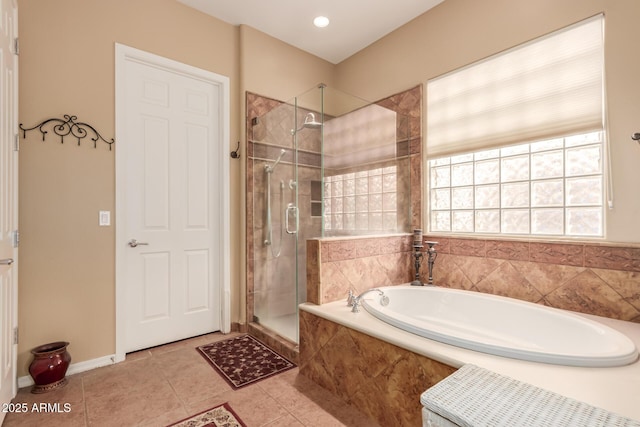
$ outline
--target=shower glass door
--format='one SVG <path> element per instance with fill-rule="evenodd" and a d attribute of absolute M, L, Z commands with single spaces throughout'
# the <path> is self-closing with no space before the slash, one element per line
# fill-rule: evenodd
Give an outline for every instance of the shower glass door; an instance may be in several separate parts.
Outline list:
<path fill-rule="evenodd" d="M 297 254 L 297 218 L 296 153 L 294 139 L 291 130 L 295 122 L 295 107 L 287 103 L 282 103 L 265 114 L 252 120 L 251 125 L 251 136 L 253 147 L 253 219 L 254 223 L 253 244 L 254 305 L 253 321 L 292 341 L 297 341 L 296 294 Z"/>
<path fill-rule="evenodd" d="M 409 231 L 411 222 L 411 192 L 410 119 L 385 106 L 371 103 L 321 84 L 289 101 L 284 102 L 257 96 L 249 109 L 248 136 L 249 140 L 248 163 L 252 180 L 249 188 L 252 226 L 248 233 L 251 240 L 248 295 L 250 319 L 280 336 L 298 343 L 298 305 L 306 301 L 306 277 L 307 240 L 321 237 L 367 235 L 380 235 Z M 262 111 L 253 118 L 252 111 Z"/>
<path fill-rule="evenodd" d="M 253 321 L 290 341 L 298 342 L 298 304 L 306 301 L 306 239 L 321 236 L 322 203 L 321 198 L 321 122 L 322 110 L 308 108 L 311 104 L 321 106 L 321 88 L 315 88 L 309 93 L 288 102 L 279 102 L 265 99 L 260 101 L 271 103 L 269 111 L 251 120 L 248 134 L 252 148 L 248 165 L 252 167 L 253 209 L 252 245 L 253 249 L 253 311 Z"/>

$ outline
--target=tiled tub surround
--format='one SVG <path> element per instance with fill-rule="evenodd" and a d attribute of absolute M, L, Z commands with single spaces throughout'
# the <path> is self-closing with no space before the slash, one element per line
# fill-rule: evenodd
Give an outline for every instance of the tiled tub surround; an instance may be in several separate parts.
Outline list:
<path fill-rule="evenodd" d="M 353 290 L 357 294 L 367 289 L 378 286 L 396 285 L 410 282 L 413 278 L 412 235 L 404 235 L 351 238 L 328 238 L 307 240 L 307 301 L 316 304 L 322 304 L 333 301 L 345 300 L 349 290 Z"/>
<path fill-rule="evenodd" d="M 572 311 L 640 323 L 640 245 L 621 245 L 589 243 L 558 243 L 530 241 L 446 238 L 437 236 L 429 236 L 424 239 L 439 241 L 437 248 L 438 254 L 434 268 L 434 281 L 436 285 L 500 295 Z"/>
<path fill-rule="evenodd" d="M 426 389 L 454 372 L 455 368 L 378 339 L 305 311 L 300 311 L 300 373 L 344 400 L 384 426 L 421 426 L 421 407 L 419 396 Z"/>
<path fill-rule="evenodd" d="M 356 315 L 344 304 L 348 290 L 362 291 L 371 287 L 407 283 L 413 279 L 412 234 L 374 238 L 320 239 L 307 241 L 307 269 L 308 303 L 301 305 L 300 342 L 300 372 L 328 389 L 334 391 L 372 417 L 385 421 L 385 411 L 396 414 L 406 411 L 417 418 L 420 410 L 419 393 L 408 399 L 406 393 L 412 394 L 411 385 L 399 392 L 396 376 L 400 371 L 403 382 L 409 382 L 416 371 L 423 380 L 425 390 L 451 367 L 456 368 L 471 363 L 635 419 L 640 419 L 640 362 L 617 368 L 590 368 L 568 367 L 508 359 L 472 351 L 424 339 L 386 324 L 363 310 Z M 555 307 L 602 316 L 594 319 L 617 329 L 629 336 L 640 349 L 640 269 L 640 247 L 627 245 L 454 238 L 430 235 L 423 239 L 439 241 L 434 277 L 436 285 L 502 295 Z M 370 368 L 385 359 L 389 369 L 380 372 Z M 374 379 L 369 386 L 361 388 L 363 375 Z M 403 353 L 397 347 L 416 353 L 413 357 Z M 409 373 L 401 370 L 413 366 Z M 432 369 L 424 370 L 425 363 Z M 389 362 L 389 356 L 398 358 Z"/>
<path fill-rule="evenodd" d="M 440 242 L 436 247 L 438 254 L 433 270 L 434 283 L 439 286 L 476 291 L 510 297 L 562 309 L 640 323 L 640 246 L 587 243 L 559 243 L 532 241 L 451 238 L 431 235 L 423 238 Z M 349 288 L 359 292 L 375 286 L 394 285 L 411 282 L 413 272 L 413 259 L 411 255 L 411 235 L 403 236 L 363 239 L 329 239 L 308 241 L 308 302 L 321 304 L 346 298 Z M 422 278 L 426 277 L 426 256 L 422 262 Z"/>
<path fill-rule="evenodd" d="M 636 420 L 640 419 L 640 361 L 622 367 L 602 368 L 571 367 L 504 358 L 461 348 L 426 339 L 386 324 L 363 310 L 354 314 L 343 300 L 320 305 L 306 303 L 301 306 L 300 373 L 339 396 L 383 425 L 420 426 L 420 393 L 464 364 L 472 364 L 492 371 Z M 625 334 L 640 348 L 640 325 L 636 323 L 585 315 Z"/>

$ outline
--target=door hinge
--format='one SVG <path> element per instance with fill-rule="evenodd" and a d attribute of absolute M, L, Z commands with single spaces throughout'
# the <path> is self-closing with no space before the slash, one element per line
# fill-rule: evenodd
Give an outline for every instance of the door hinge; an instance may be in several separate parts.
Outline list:
<path fill-rule="evenodd" d="M 19 331 L 17 325 L 14 329 L 13 340 L 13 344 L 16 344 L 16 346 L 19 342 Z"/>
<path fill-rule="evenodd" d="M 18 230 L 14 230 L 13 237 L 13 246 L 14 248 L 18 248 L 19 246 L 20 238 L 20 234 Z"/>
<path fill-rule="evenodd" d="M 19 39 L 17 36 L 14 40 L 14 53 L 15 55 L 19 55 Z"/>
<path fill-rule="evenodd" d="M 18 152 L 20 148 L 19 141 L 19 134 L 15 134 L 14 137 L 14 151 Z"/>

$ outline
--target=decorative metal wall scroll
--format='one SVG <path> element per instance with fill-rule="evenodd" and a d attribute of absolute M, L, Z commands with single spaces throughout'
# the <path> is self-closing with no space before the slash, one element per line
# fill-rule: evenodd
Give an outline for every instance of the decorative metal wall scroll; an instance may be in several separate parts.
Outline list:
<path fill-rule="evenodd" d="M 42 135 L 42 140 L 45 141 L 46 135 L 49 131 L 45 128 L 50 127 L 56 135 L 60 136 L 60 143 L 64 143 L 64 137 L 70 135 L 76 138 L 80 146 L 80 141 L 90 135 L 89 130 L 94 133 L 90 138 L 94 143 L 94 148 L 97 148 L 97 143 L 99 139 L 109 145 L 110 152 L 114 143 L 114 139 L 107 140 L 92 126 L 86 123 L 80 122 L 76 122 L 78 116 L 72 115 L 64 115 L 64 119 L 52 118 L 48 119 L 33 127 L 29 128 L 24 128 L 22 124 L 18 125 L 23 132 L 23 138 L 26 138 L 26 132 L 31 130 L 38 129 Z"/>

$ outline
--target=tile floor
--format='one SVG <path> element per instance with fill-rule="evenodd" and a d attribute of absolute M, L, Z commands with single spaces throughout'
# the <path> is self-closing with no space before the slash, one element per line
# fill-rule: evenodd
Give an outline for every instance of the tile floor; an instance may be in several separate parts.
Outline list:
<path fill-rule="evenodd" d="M 30 426 L 74 427 L 79 426 L 165 426 L 227 401 L 248 427 L 303 426 L 323 427 L 328 426 L 371 427 L 379 425 L 298 373 L 296 368 L 246 387 L 234 391 L 194 348 L 198 346 L 239 335 L 214 333 L 130 354 L 125 361 L 118 364 L 69 376 L 67 387 L 44 394 L 30 394 L 30 388 L 20 389 L 14 403 L 27 403 L 30 410 L 34 403 L 59 403 L 60 412 L 31 412 L 20 414 L 8 413 L 1 427 Z M 48 409 L 56 409 L 55 405 L 49 405 Z"/>

